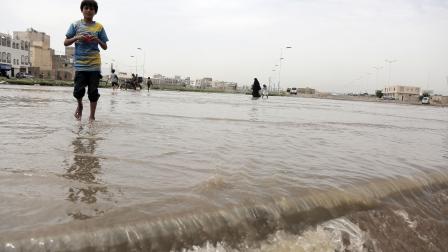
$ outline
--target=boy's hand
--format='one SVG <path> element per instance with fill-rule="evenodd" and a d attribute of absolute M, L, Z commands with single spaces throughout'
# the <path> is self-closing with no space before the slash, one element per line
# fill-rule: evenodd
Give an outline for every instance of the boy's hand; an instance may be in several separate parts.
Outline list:
<path fill-rule="evenodd" d="M 90 38 L 92 42 L 100 43 L 100 39 L 99 38 L 95 36 L 91 36 L 91 38 Z"/>
<path fill-rule="evenodd" d="M 86 42 L 85 41 L 87 40 L 87 36 L 83 34 L 81 35 L 79 35 L 75 37 L 76 41 Z"/>
<path fill-rule="evenodd" d="M 77 36 L 77 40 L 83 42 L 87 43 L 94 42 L 98 42 L 99 40 L 98 38 L 89 34 L 84 34 Z"/>

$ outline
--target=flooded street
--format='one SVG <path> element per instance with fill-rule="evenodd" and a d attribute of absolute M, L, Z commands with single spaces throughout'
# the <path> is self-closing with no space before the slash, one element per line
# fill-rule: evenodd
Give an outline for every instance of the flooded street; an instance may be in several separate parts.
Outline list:
<path fill-rule="evenodd" d="M 247 95 L 156 91 L 146 92 L 101 90 L 95 123 L 88 123 L 89 107 L 85 96 L 82 122 L 76 121 L 73 115 L 76 107 L 71 88 L 52 87 L 0 85 L 0 251 L 262 251 L 332 251 L 350 248 L 354 251 L 395 251 L 417 248 L 428 251 L 447 251 L 448 213 L 448 109 L 439 107 L 279 97 L 253 101 Z M 402 241 L 400 247 L 393 247 L 388 239 Z"/>

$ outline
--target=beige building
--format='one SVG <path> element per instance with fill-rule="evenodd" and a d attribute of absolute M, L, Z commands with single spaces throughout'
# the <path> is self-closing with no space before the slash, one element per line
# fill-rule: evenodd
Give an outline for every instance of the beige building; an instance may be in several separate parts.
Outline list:
<path fill-rule="evenodd" d="M 431 96 L 430 103 L 436 105 L 444 105 L 444 106 L 448 105 L 448 96 L 434 95 L 436 96 Z"/>
<path fill-rule="evenodd" d="M 316 92 L 316 90 L 308 87 L 304 88 L 298 88 L 298 93 L 301 94 L 315 94 Z"/>
<path fill-rule="evenodd" d="M 411 86 L 407 86 L 395 85 L 397 86 L 393 86 L 384 88 L 383 92 L 383 96 L 388 98 L 392 98 L 398 101 L 411 102 L 418 102 L 421 91 L 420 87 Z"/>
<path fill-rule="evenodd" d="M 73 60 L 67 56 L 65 55 L 53 55 L 53 68 L 51 73 L 54 79 L 59 80 L 63 80 L 67 81 L 75 79 L 74 78 L 74 73 L 75 75 L 74 69 Z"/>
<path fill-rule="evenodd" d="M 196 87 L 205 88 L 209 88 L 213 86 L 213 79 L 209 77 L 204 77 L 206 78 L 198 79 L 195 81 L 195 85 Z"/>
<path fill-rule="evenodd" d="M 42 77 L 47 78 L 51 78 L 53 75 L 53 62 L 54 50 L 50 48 L 50 36 L 42 32 L 39 32 L 31 28 L 24 32 L 18 31 L 13 33 L 14 38 L 22 40 L 30 41 L 31 44 L 30 49 L 30 59 L 31 67 L 30 71 L 36 76 L 43 75 Z"/>

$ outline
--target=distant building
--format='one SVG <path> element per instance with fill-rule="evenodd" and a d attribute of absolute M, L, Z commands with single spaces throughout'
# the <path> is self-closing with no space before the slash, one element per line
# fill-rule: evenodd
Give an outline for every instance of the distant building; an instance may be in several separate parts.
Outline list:
<path fill-rule="evenodd" d="M 14 38 L 22 40 L 30 41 L 30 57 L 31 67 L 30 71 L 33 75 L 37 76 L 41 76 L 45 78 L 50 78 L 54 77 L 53 69 L 53 62 L 54 50 L 50 48 L 50 36 L 42 32 L 37 31 L 30 27 L 27 31 L 17 31 L 13 32 Z"/>
<path fill-rule="evenodd" d="M 154 74 L 152 78 L 151 78 L 153 85 L 162 86 L 184 86 L 190 85 L 190 77 L 187 77 L 183 79 L 182 77 L 177 75 L 173 78 L 164 76 L 160 74 Z"/>
<path fill-rule="evenodd" d="M 74 78 L 74 69 L 73 58 L 71 58 L 66 55 L 53 55 L 52 64 L 53 69 L 52 70 L 52 75 L 54 79 L 59 80 L 66 80 L 66 81 L 75 79 Z"/>
<path fill-rule="evenodd" d="M 65 54 L 72 62 L 70 63 L 73 63 L 74 60 L 75 48 L 74 46 L 69 46 L 71 47 L 65 47 Z"/>
<path fill-rule="evenodd" d="M 26 40 L 17 39 L 12 36 L 8 34 L 0 33 L 0 71 L 9 76 L 15 76 L 19 72 L 24 72 L 28 73 L 31 65 L 30 62 L 30 41 Z"/>
<path fill-rule="evenodd" d="M 448 105 L 448 96 L 434 95 L 435 96 L 431 96 L 430 102 L 431 104 L 446 105 L 444 106 Z"/>
<path fill-rule="evenodd" d="M 214 88 L 226 90 L 236 90 L 237 88 L 237 83 L 233 82 L 217 81 L 213 81 L 212 85 Z"/>
<path fill-rule="evenodd" d="M 384 88 L 383 92 L 383 96 L 388 98 L 392 98 L 399 101 L 414 102 L 418 102 L 421 91 L 420 87 L 411 86 L 407 86 L 395 85 L 397 86 L 393 86 Z"/>
<path fill-rule="evenodd" d="M 205 88 L 211 88 L 213 85 L 213 79 L 209 77 L 205 77 L 207 78 L 204 78 L 196 80 L 195 85 L 196 87 Z"/>
<path fill-rule="evenodd" d="M 308 87 L 304 88 L 298 88 L 298 94 L 315 94 L 316 92 L 316 90 Z"/>

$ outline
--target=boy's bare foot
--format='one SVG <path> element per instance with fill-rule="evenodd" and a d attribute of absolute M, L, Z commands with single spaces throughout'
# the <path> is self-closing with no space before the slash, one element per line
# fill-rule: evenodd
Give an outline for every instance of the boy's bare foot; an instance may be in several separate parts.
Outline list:
<path fill-rule="evenodd" d="M 90 114 L 89 121 L 91 122 L 95 121 L 95 114 L 96 110 L 97 102 L 90 102 Z"/>
<path fill-rule="evenodd" d="M 74 115 L 77 120 L 81 120 L 83 107 L 82 105 L 78 105 L 77 109 L 76 110 Z"/>

